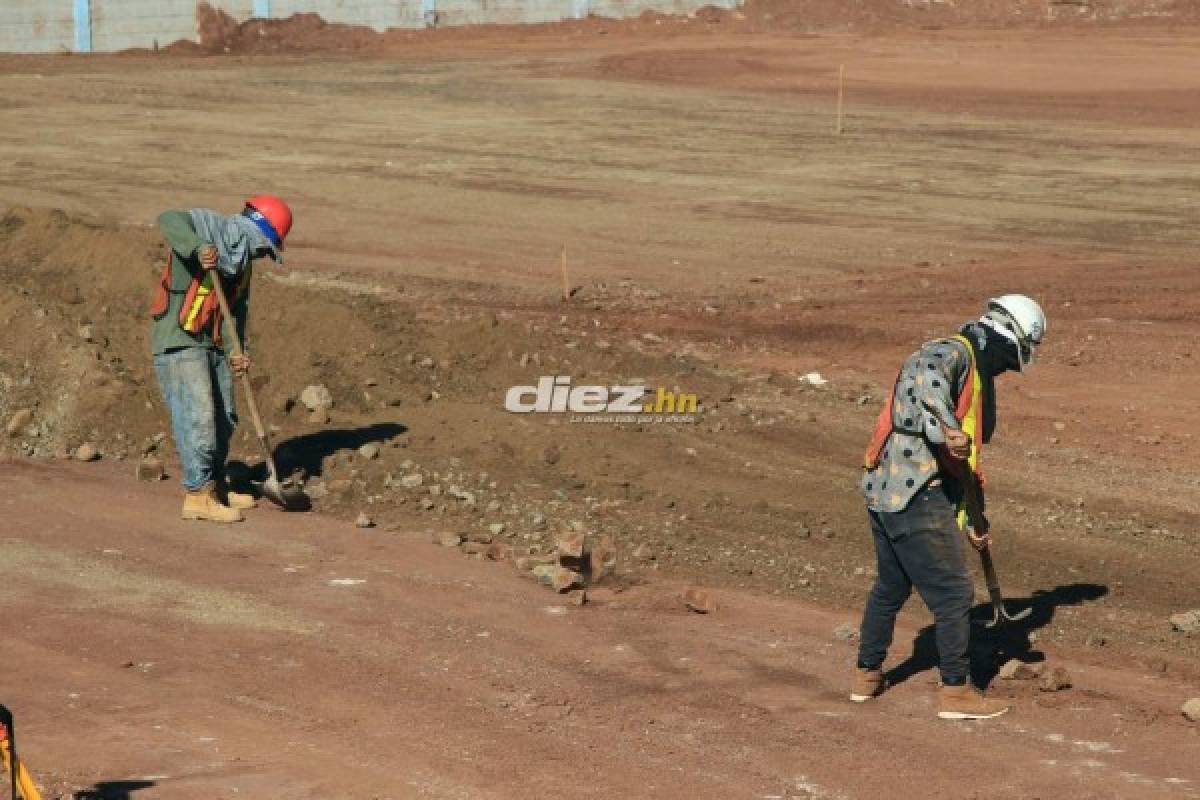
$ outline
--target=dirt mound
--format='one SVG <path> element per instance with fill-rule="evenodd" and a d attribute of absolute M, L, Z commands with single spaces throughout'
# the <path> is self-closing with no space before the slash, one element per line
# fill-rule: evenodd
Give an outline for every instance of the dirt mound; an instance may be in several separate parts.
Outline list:
<path fill-rule="evenodd" d="M 734 382 L 685 358 L 641 352 L 644 338 L 619 346 L 588 332 L 593 319 L 584 311 L 580 326 L 533 315 L 522 322 L 493 313 L 422 306 L 422 315 L 388 287 L 363 286 L 262 269 L 254 280 L 249 338 L 256 387 L 274 433 L 280 469 L 307 481 L 318 508 L 352 519 L 365 509 L 380 526 L 414 514 L 429 514 L 520 548 L 514 555 L 544 555 L 560 531 L 596 530 L 619 541 L 625 553 L 645 545 L 642 560 L 652 565 L 691 550 L 699 560 L 711 545 L 691 534 L 680 542 L 673 527 L 703 506 L 715 529 L 728 527 L 754 504 L 763 521 L 804 531 L 828 522 L 828 514 L 807 510 L 782 521 L 764 498 L 771 490 L 739 495 L 730 489 L 726 472 L 706 469 L 681 485 L 678 472 L 708 431 L 669 425 L 575 425 L 566 436 L 561 424 L 503 410 L 507 386 L 536 384 L 541 375 L 571 374 L 575 381 L 604 385 L 662 378 L 669 388 L 729 402 Z M 11 434 L 0 438 L 0 452 L 44 458 L 66 458 L 81 444 L 90 443 L 108 460 L 133 460 L 170 430 L 149 353 L 147 299 L 162 264 L 163 246 L 153 228 L 120 226 L 49 211 L 19 208 L 0 219 L 0 311 L 14 322 L 0 365 L 0 417 L 6 424 L 23 410 Z M 298 398 L 311 383 L 327 387 L 334 401 L 327 419 L 313 420 Z M 233 442 L 233 456 L 261 475 L 261 455 L 247 424 Z M 158 447 L 174 480 L 178 472 L 169 435 Z M 803 570 L 803 564 L 790 559 L 779 568 Z M 781 377 L 771 391 L 796 382 Z M 832 394 L 815 402 L 842 402 Z"/>
<path fill-rule="evenodd" d="M 199 36 L 199 46 L 183 40 L 170 47 L 185 52 L 249 54 L 290 53 L 332 51 L 356 51 L 381 46 L 383 36 L 368 27 L 327 23 L 316 13 L 299 13 L 284 19 L 253 19 L 239 23 L 225 12 L 201 1 L 196 10 Z"/>
<path fill-rule="evenodd" d="M 133 456 L 137 438 L 163 429 L 165 423 L 150 359 L 148 303 L 166 252 L 155 228 L 123 226 L 70 216 L 60 211 L 16 208 L 0 219 L 0 275 L 6 285 L 0 296 L 4 314 L 17 325 L 6 343 L 0 411 L 34 408 L 37 434 L 23 442 L 26 453 L 50 457 L 89 439 L 113 456 Z M 304 385 L 318 383 L 329 387 L 335 401 L 335 421 L 349 421 L 413 402 L 438 397 L 474 396 L 481 386 L 516 380 L 519 369 L 506 354 L 533 348 L 525 331 L 489 316 L 446 320 L 435 327 L 417 322 L 412 309 L 377 287 L 330 291 L 324 284 L 261 268 L 255 282 L 248 346 L 257 364 L 255 381 L 272 408 L 291 408 Z"/>

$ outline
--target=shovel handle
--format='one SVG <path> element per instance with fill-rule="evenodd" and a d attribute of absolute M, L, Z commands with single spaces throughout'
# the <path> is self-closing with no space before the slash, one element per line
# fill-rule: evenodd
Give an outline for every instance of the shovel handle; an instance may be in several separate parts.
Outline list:
<path fill-rule="evenodd" d="M 999 593 L 1000 589 L 999 582 L 989 548 L 980 551 L 980 557 L 987 585 L 990 592 Z"/>
<path fill-rule="evenodd" d="M 245 398 L 257 436 L 263 448 L 271 476 L 276 474 L 275 466 L 266 432 L 264 428 L 248 373 L 243 372 L 242 375 Z M 237 330 L 236 320 L 231 311 L 223 289 L 221 279 L 217 269 L 213 269 L 213 290 L 217 297 L 223 321 L 228 321 L 228 331 L 231 341 L 232 356 L 243 356 L 244 352 Z"/>

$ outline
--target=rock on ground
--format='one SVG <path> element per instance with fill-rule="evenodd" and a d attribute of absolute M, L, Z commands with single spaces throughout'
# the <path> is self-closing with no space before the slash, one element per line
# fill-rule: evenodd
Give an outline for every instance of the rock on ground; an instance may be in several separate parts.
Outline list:
<path fill-rule="evenodd" d="M 14 413 L 7 423 L 6 430 L 9 436 L 18 436 L 29 424 L 32 420 L 32 411 L 29 409 L 20 409 Z"/>
<path fill-rule="evenodd" d="M 639 561 L 650 561 L 655 560 L 656 556 L 653 550 L 647 545 L 643 543 L 637 546 L 633 552 L 633 557 Z"/>
<path fill-rule="evenodd" d="M 1182 713 L 1189 721 L 1200 723 L 1200 697 L 1196 697 L 1185 702 L 1181 709 Z"/>
<path fill-rule="evenodd" d="M 1068 671 L 1062 667 L 1055 667 L 1045 674 L 1039 685 L 1040 690 L 1046 692 L 1053 692 L 1063 690 L 1072 687 L 1072 680 Z"/>
<path fill-rule="evenodd" d="M 83 462 L 89 462 L 98 460 L 102 457 L 99 451 L 92 443 L 83 443 L 73 452 L 73 459 Z"/>
<path fill-rule="evenodd" d="M 485 555 L 487 559 L 498 562 L 511 560 L 513 552 L 512 547 L 506 543 L 498 542 L 493 542 L 486 548 Z"/>
<path fill-rule="evenodd" d="M 545 564 L 539 563 L 533 565 L 530 571 L 533 577 L 540 583 L 548 585 L 552 583 L 555 572 L 561 568 L 554 564 Z"/>
<path fill-rule="evenodd" d="M 578 559 L 583 557 L 585 550 L 585 535 L 582 533 L 573 532 L 561 534 L 556 541 L 557 550 L 560 555 L 571 558 Z"/>
<path fill-rule="evenodd" d="M 359 528 L 372 528 L 375 524 L 371 517 L 364 512 L 360 512 L 355 521 L 355 526 Z"/>
<path fill-rule="evenodd" d="M 369 442 L 358 448 L 358 452 L 361 457 L 367 460 L 372 460 L 378 457 L 380 452 L 380 447 L 377 443 Z"/>
<path fill-rule="evenodd" d="M 540 564 L 532 568 L 532 574 L 539 582 L 549 586 L 560 593 L 565 593 L 571 590 L 584 588 L 584 581 L 583 576 L 576 572 L 556 564 Z"/>
<path fill-rule="evenodd" d="M 1200 631 L 1200 609 L 1191 610 L 1172 615 L 1169 620 L 1174 630 L 1187 633 L 1191 633 Z"/>
<path fill-rule="evenodd" d="M 574 589 L 582 589 L 586 585 L 583 576 L 579 573 L 564 567 L 558 567 L 551 576 L 550 584 L 553 589 L 560 593 L 564 593 Z"/>
<path fill-rule="evenodd" d="M 467 555 L 478 556 L 486 556 L 490 545 L 478 542 L 468 540 L 461 545 L 462 552 Z"/>
<path fill-rule="evenodd" d="M 152 482 L 161 480 L 165 478 L 165 471 L 163 463 L 160 459 L 153 457 L 143 457 L 138 463 L 136 469 L 136 476 L 139 481 L 147 481 Z"/>
<path fill-rule="evenodd" d="M 849 641 L 857 638 L 859 634 L 858 628 L 851 623 L 843 623 L 835 628 L 833 632 L 834 638 L 844 641 Z"/>
<path fill-rule="evenodd" d="M 554 557 L 542 555 L 524 555 L 514 559 L 514 567 L 521 572 L 528 572 L 541 581 L 542 573 L 537 572 L 538 568 L 545 568 L 543 572 L 558 566 Z"/>
<path fill-rule="evenodd" d="M 715 596 L 706 590 L 693 587 L 689 587 L 683 592 L 682 599 L 687 609 L 696 613 L 704 614 L 715 613 L 718 609 L 718 604 Z"/>
<path fill-rule="evenodd" d="M 997 677 L 1004 680 L 1033 680 L 1041 676 L 1043 671 L 1043 665 L 1039 663 L 1026 663 L 1016 659 L 1010 659 L 998 670 Z"/>
<path fill-rule="evenodd" d="M 307 386 L 301 393 L 300 400 L 310 412 L 320 409 L 327 409 L 332 408 L 334 403 L 332 395 L 329 389 L 323 385 L 316 384 Z"/>
<path fill-rule="evenodd" d="M 608 577 L 616 571 L 617 563 L 617 547 L 611 536 L 603 536 L 598 542 L 594 543 L 589 553 L 591 580 L 594 583 Z"/>
<path fill-rule="evenodd" d="M 461 533 L 446 531 L 441 531 L 434 534 L 434 541 L 438 544 L 445 547 L 458 547 L 463 541 L 463 537 Z"/>

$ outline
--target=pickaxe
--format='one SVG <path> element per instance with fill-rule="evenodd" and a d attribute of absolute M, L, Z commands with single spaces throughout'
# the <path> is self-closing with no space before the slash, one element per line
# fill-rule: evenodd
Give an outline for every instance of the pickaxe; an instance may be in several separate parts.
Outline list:
<path fill-rule="evenodd" d="M 957 460 L 947 459 L 944 466 L 958 478 L 962 486 L 968 521 L 976 536 L 984 536 L 989 532 L 990 524 L 984 514 L 982 496 L 978 477 L 967 460 Z M 1032 608 L 1027 608 L 1013 615 L 1007 611 L 989 547 L 978 549 L 994 613 L 993 619 L 984 626 L 991 629 L 1002 621 L 1017 622 L 1031 615 Z M 923 401 L 922 405 L 934 416 L 944 428 L 958 429 L 958 425 L 950 425 L 943 410 Z"/>

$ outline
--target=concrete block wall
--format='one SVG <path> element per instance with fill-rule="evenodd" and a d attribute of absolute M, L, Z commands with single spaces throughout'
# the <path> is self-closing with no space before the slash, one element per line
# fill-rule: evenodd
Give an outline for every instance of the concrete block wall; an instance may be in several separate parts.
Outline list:
<path fill-rule="evenodd" d="M 421 28 L 431 24 L 446 25 L 538 23 L 588 16 L 629 17 L 650 10 L 684 14 L 709 4 L 735 8 L 739 0 L 208 0 L 210 5 L 241 21 L 255 17 L 285 18 L 301 11 L 318 13 L 328 22 L 366 25 L 380 32 L 389 28 Z M 196 13 L 197 0 L 0 0 L 0 52 L 105 52 L 167 44 L 180 39 L 198 40 Z"/>
<path fill-rule="evenodd" d="M 437 24 L 449 26 L 479 24 L 529 24 L 555 21 L 575 17 L 575 0 L 434 0 Z"/>
<path fill-rule="evenodd" d="M 0 0 L 0 52 L 58 52 L 75 50 L 74 0 Z"/>
<path fill-rule="evenodd" d="M 318 13 L 326 22 L 365 25 L 381 32 L 390 28 L 416 28 L 425 27 L 424 14 L 422 0 L 269 0 L 269 16 L 273 18 L 285 18 L 297 13 Z"/>
<path fill-rule="evenodd" d="M 156 41 L 162 46 L 181 39 L 197 40 L 196 0 L 90 0 L 91 14 L 92 46 L 95 52 L 108 52 L 137 47 L 152 47 Z M 253 13 L 253 0 L 207 0 L 212 7 L 223 11 L 240 20 L 250 18 Z"/>

